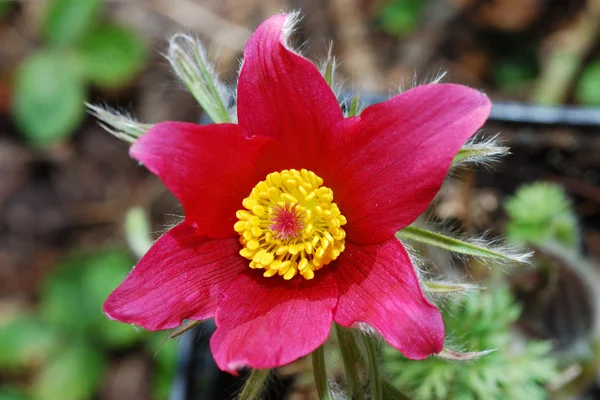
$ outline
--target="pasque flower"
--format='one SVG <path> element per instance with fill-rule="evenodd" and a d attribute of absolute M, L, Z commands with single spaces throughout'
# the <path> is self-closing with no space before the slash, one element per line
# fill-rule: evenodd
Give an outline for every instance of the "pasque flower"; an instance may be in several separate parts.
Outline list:
<path fill-rule="evenodd" d="M 242 367 L 269 368 L 284 365 L 312 352 L 326 340 L 333 321 L 345 327 L 367 324 L 408 358 L 421 359 L 443 350 L 444 328 L 439 310 L 423 295 L 417 275 L 405 248 L 394 236 L 397 231 L 412 223 L 428 206 L 440 188 L 456 152 L 484 123 L 492 106 L 486 96 L 476 90 L 453 84 L 422 85 L 365 109 L 360 116 L 345 118 L 334 94 L 313 64 L 286 47 L 289 16 L 275 15 L 259 26 L 246 45 L 237 91 L 238 124 L 200 125 L 176 122 L 158 123 L 131 146 L 131 155 L 158 176 L 183 205 L 185 220 L 162 236 L 103 305 L 108 317 L 154 330 L 178 327 L 184 319 L 201 320 L 214 317 L 217 328 L 210 341 L 213 355 L 220 369 L 233 372 Z"/>

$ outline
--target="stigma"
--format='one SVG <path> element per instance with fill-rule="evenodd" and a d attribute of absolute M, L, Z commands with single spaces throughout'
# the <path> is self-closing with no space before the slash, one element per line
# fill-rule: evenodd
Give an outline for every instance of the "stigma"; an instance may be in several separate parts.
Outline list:
<path fill-rule="evenodd" d="M 271 173 L 262 181 L 258 182 L 249 195 L 241 202 L 244 208 L 236 212 L 238 220 L 233 227 L 239 234 L 242 247 L 239 254 L 250 260 L 249 267 L 255 269 L 264 269 L 263 276 L 270 277 L 277 275 L 289 280 L 298 274 L 307 279 L 314 279 L 315 272 L 335 260 L 344 251 L 345 233 L 342 227 L 347 221 L 333 201 L 333 190 L 322 185 L 324 180 L 311 171 L 290 169 Z"/>

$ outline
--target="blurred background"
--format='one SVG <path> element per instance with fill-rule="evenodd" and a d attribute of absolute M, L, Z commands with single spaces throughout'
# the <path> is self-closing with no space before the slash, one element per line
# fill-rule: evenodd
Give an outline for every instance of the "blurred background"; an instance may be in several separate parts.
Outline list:
<path fill-rule="evenodd" d="M 462 365 L 438 361 L 412 362 L 383 347 L 384 371 L 410 398 L 513 399 L 600 399 L 600 333 L 597 329 L 600 245 L 600 109 L 600 66 L 600 0 L 214 0 L 80 0 L 0 1 L 0 400 L 166 399 L 186 372 L 177 368 L 179 347 L 184 355 L 196 342 L 172 340 L 160 348 L 168 333 L 148 333 L 131 326 L 108 321 L 100 311 L 104 298 L 118 285 L 148 245 L 182 215 L 178 203 L 157 180 L 127 156 L 128 145 L 107 133 L 86 112 L 84 103 L 105 104 L 127 112 L 146 124 L 165 120 L 198 121 L 203 111 L 171 72 L 163 56 L 169 35 L 183 31 L 202 37 L 224 80 L 234 87 L 241 50 L 255 26 L 273 13 L 298 9 L 303 13 L 294 40 L 311 60 L 325 59 L 331 40 L 339 65 L 337 80 L 346 90 L 386 98 L 413 81 L 425 82 L 447 70 L 446 81 L 465 84 L 485 91 L 495 103 L 494 113 L 484 132 L 496 135 L 513 153 L 492 167 L 456 169 L 428 213 L 426 220 L 467 236 L 505 237 L 508 243 L 523 244 L 536 252 L 530 265 L 500 266 L 468 258 L 459 259 L 437 250 L 417 246 L 431 262 L 424 266 L 432 276 L 458 282 L 473 282 L 488 288 L 465 296 L 439 296 L 452 344 L 464 351 L 498 349 L 484 359 Z M 316 396 L 306 359 L 279 371 L 278 390 L 271 398 L 312 399 Z M 339 356 L 330 350 L 328 362 L 336 381 L 342 381 Z M 226 381 L 228 393 L 235 393 L 241 383 Z M 550 106 L 532 111 L 526 104 Z"/>

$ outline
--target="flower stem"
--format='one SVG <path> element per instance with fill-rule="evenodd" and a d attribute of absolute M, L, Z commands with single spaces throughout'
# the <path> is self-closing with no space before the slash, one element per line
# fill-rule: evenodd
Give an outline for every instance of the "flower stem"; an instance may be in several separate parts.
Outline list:
<path fill-rule="evenodd" d="M 360 356 L 359 350 L 356 342 L 351 332 L 336 324 L 335 326 L 344 365 L 345 373 L 348 384 L 348 388 L 350 397 L 356 400 L 364 400 L 364 394 L 360 378 L 359 370 L 358 368 Z"/>
<path fill-rule="evenodd" d="M 383 400 L 381 379 L 379 365 L 379 355 L 376 340 L 372 337 L 368 335 L 363 335 L 363 340 L 367 351 L 368 363 L 368 367 L 370 371 L 370 383 L 369 381 L 371 396 L 372 400 Z"/>
<path fill-rule="evenodd" d="M 320 400 L 332 400 L 329 389 L 327 376 L 325 364 L 324 351 L 324 344 L 318 348 L 312 353 L 312 359 L 313 373 L 315 381 L 318 394 Z"/>
<path fill-rule="evenodd" d="M 265 382 L 269 376 L 272 370 L 266 369 L 253 369 L 248 379 L 247 379 L 243 389 L 239 397 L 239 400 L 252 400 L 257 399 L 263 389 Z"/>
<path fill-rule="evenodd" d="M 383 392 L 383 399 L 386 400 L 410 400 L 410 398 L 406 395 L 400 391 L 394 386 L 386 380 L 382 380 Z"/>

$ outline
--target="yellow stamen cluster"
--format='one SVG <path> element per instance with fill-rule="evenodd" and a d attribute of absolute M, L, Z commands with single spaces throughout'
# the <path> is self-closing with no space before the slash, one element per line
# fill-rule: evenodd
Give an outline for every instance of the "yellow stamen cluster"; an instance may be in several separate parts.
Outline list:
<path fill-rule="evenodd" d="M 292 279 L 298 273 L 306 279 L 312 279 L 315 271 L 335 260 L 344 250 L 345 232 L 341 227 L 348 222 L 333 201 L 333 191 L 322 185 L 324 180 L 311 171 L 290 169 L 271 173 L 254 187 L 248 197 L 243 200 L 242 204 L 245 209 L 236 212 L 238 220 L 233 227 L 240 235 L 240 242 L 244 246 L 240 254 L 251 261 L 249 266 L 254 269 L 265 269 L 264 276 L 271 277 L 277 274 L 287 280 Z"/>

